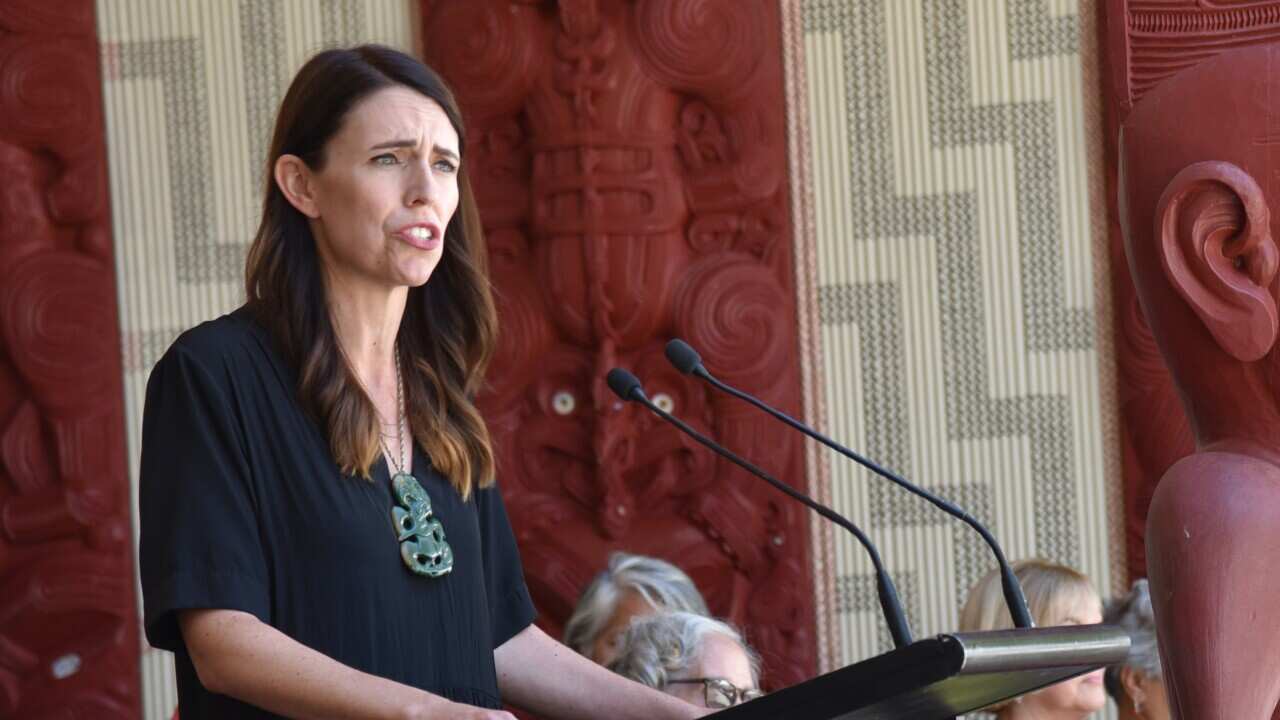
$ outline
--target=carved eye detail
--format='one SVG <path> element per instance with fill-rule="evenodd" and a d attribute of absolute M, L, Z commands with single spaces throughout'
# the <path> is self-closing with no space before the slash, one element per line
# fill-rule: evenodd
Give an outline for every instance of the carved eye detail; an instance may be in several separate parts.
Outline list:
<path fill-rule="evenodd" d="M 653 401 L 656 406 L 664 412 L 671 413 L 674 411 L 674 402 L 671 396 L 666 393 L 660 393 L 655 394 Z"/>
<path fill-rule="evenodd" d="M 552 398 L 552 409 L 559 415 L 566 416 L 572 413 L 576 407 L 576 398 L 568 391 L 562 390 L 555 393 Z"/>
<path fill-rule="evenodd" d="M 80 670 L 82 662 L 80 655 L 73 653 L 69 653 L 57 658 L 51 665 L 51 673 L 55 678 L 60 680 L 71 676 L 75 674 Z"/>

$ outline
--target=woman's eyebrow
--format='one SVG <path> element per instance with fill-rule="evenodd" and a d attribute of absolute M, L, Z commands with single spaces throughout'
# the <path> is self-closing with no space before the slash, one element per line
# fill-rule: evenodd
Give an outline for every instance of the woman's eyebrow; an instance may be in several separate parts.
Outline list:
<path fill-rule="evenodd" d="M 368 149 L 371 151 L 385 149 L 411 148 L 417 146 L 417 141 L 406 139 L 396 139 L 375 144 Z M 433 146 L 434 152 L 453 160 L 455 162 L 460 162 L 460 157 L 458 153 L 450 148 L 438 145 Z"/>
<path fill-rule="evenodd" d="M 375 144 L 368 149 L 370 150 L 389 149 L 412 147 L 416 145 L 416 141 L 408 139 L 396 139 Z"/>

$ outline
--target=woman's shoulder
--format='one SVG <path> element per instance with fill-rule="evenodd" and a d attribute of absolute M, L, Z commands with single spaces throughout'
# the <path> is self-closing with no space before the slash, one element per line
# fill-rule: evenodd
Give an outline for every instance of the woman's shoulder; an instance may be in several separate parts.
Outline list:
<path fill-rule="evenodd" d="M 158 363 L 157 368 L 172 364 L 193 364 L 208 371 L 245 369 L 271 362 L 274 354 L 271 341 L 266 331 L 244 306 L 232 312 L 211 320 L 206 321 L 181 333 L 171 345 Z"/>

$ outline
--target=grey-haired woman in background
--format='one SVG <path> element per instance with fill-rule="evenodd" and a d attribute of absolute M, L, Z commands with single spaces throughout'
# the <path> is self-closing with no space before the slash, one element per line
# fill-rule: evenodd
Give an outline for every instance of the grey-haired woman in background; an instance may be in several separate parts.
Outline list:
<path fill-rule="evenodd" d="M 1130 593 L 1109 603 L 1105 613 L 1105 623 L 1121 626 L 1131 634 L 1132 642 L 1129 658 L 1122 664 L 1107 668 L 1105 675 L 1105 686 L 1108 693 L 1117 703 L 1121 720 L 1167 720 L 1171 717 L 1162 674 L 1162 668 L 1156 636 L 1152 606 L 1147 579 L 1140 579 L 1134 583 Z"/>
<path fill-rule="evenodd" d="M 634 620 L 623 636 L 616 657 L 607 667 L 624 677 L 660 690 L 694 704 L 712 708 L 726 708 L 758 697 L 762 694 L 759 688 L 760 660 L 737 630 L 722 621 L 688 612 L 663 612 Z"/>
<path fill-rule="evenodd" d="M 610 556 L 607 569 L 598 574 L 583 593 L 564 629 L 563 642 L 571 648 L 601 665 L 608 665 L 616 655 L 621 637 L 634 619 L 662 611 L 683 611 L 709 616 L 706 603 L 691 579 L 679 567 L 659 558 L 616 552 Z"/>

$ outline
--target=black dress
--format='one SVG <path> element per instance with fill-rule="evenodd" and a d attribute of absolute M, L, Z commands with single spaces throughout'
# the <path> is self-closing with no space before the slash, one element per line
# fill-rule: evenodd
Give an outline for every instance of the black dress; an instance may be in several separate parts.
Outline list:
<path fill-rule="evenodd" d="M 297 403 L 295 372 L 285 364 L 266 331 L 243 309 L 185 332 L 158 363 L 149 380 L 144 414 L 140 487 L 140 565 L 147 637 L 152 645 L 175 652 L 180 710 L 183 720 L 207 718 L 267 718 L 276 716 L 205 689 L 199 682 L 175 620 L 177 609 L 218 608 L 249 612 L 303 644 L 349 666 L 467 704 L 500 708 L 493 650 L 529 625 L 535 616 L 505 509 L 496 487 L 474 491 L 466 503 L 417 447 L 412 472 L 427 492 L 454 554 L 453 572 L 437 579 L 414 574 L 404 565 L 391 521 L 392 498 L 386 464 L 377 463 L 372 483 L 340 473 L 319 428 Z"/>

